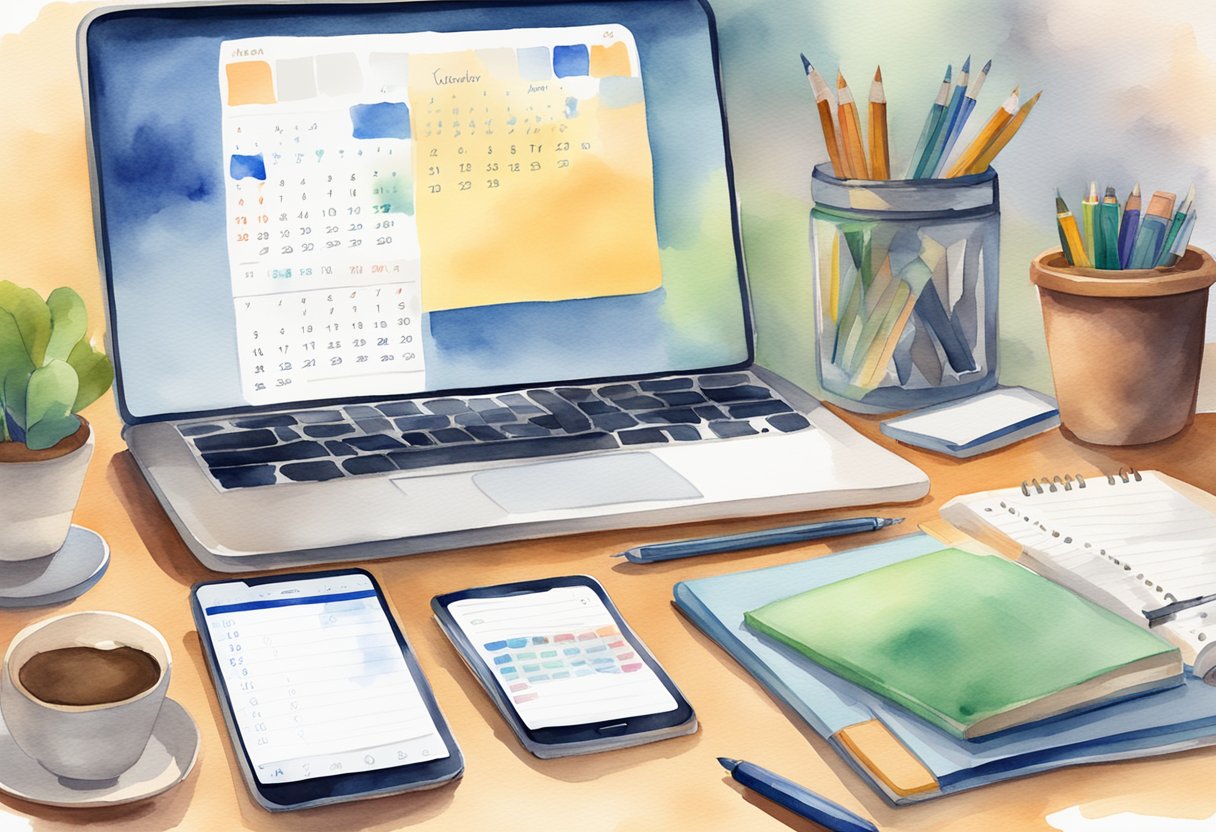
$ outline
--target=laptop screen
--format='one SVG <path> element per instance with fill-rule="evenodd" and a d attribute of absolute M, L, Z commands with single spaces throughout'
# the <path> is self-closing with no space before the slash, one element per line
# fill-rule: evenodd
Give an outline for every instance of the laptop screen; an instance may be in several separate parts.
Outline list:
<path fill-rule="evenodd" d="M 750 345 L 710 19 L 698 0 L 625 0 L 621 2 L 226 6 L 128 10 L 100 16 L 85 31 L 91 139 L 121 407 L 128 422 L 217 411 L 627 377 L 725 367 L 750 360 Z"/>

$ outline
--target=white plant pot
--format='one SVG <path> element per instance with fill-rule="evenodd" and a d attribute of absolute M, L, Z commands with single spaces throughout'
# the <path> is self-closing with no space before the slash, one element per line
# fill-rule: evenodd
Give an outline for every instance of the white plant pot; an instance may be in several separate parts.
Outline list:
<path fill-rule="evenodd" d="M 94 438 L 91 426 L 87 426 L 88 436 L 84 444 L 64 455 L 36 461 L 0 462 L 0 561 L 23 561 L 48 556 L 63 546 L 70 528 L 72 515 L 81 491 L 87 467 L 94 449 Z"/>

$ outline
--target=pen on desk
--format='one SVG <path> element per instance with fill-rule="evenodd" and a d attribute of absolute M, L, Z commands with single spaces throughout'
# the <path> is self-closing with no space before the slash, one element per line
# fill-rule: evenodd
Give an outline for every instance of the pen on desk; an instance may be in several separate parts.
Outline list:
<path fill-rule="evenodd" d="M 762 767 L 749 762 L 729 758 L 719 757 L 718 761 L 737 782 L 803 817 L 813 821 L 833 832 L 878 832 L 877 826 L 870 821 L 807 789 Z"/>
<path fill-rule="evenodd" d="M 1174 602 L 1153 610 L 1142 610 L 1142 614 L 1147 618 L 1151 627 L 1167 620 L 1178 613 L 1194 607 L 1216 602 L 1216 593 Z"/>
<path fill-rule="evenodd" d="M 615 555 L 636 563 L 645 563 L 694 556 L 814 540 L 827 537 L 874 531 L 903 522 L 903 518 L 864 517 L 800 525 L 729 535 L 643 545 Z"/>

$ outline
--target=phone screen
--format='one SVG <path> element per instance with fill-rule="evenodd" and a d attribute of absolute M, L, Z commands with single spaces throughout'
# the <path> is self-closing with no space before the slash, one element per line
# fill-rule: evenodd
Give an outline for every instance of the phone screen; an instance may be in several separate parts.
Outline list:
<path fill-rule="evenodd" d="M 466 598 L 449 603 L 446 609 L 468 639 L 529 730 L 576 725 L 614 719 L 671 712 L 679 705 L 635 645 L 630 643 L 599 596 L 590 587 L 578 585 L 497 597 Z"/>
<path fill-rule="evenodd" d="M 199 585 L 197 597 L 235 721 L 253 773 L 260 784 L 276 784 L 415 764 L 450 757 L 450 752 L 427 707 L 373 583 L 364 574 L 338 574 L 305 579 L 247 584 L 239 581 Z"/>

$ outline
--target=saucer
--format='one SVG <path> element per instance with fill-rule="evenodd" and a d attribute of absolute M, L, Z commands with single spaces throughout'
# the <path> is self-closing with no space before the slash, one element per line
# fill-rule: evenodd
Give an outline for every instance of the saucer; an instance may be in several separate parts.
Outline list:
<path fill-rule="evenodd" d="M 0 717 L 0 791 L 24 800 L 45 805 L 65 807 L 96 807 L 123 804 L 157 795 L 178 784 L 188 775 L 196 760 L 199 747 L 199 734 L 195 723 L 183 707 L 167 697 L 163 704 L 144 752 L 134 765 L 115 780 L 91 781 L 61 779 L 25 754 L 15 742 Z"/>
<path fill-rule="evenodd" d="M 0 562 L 0 608 L 21 608 L 56 604 L 76 598 L 95 585 L 106 571 L 109 561 L 109 547 L 97 532 L 72 524 L 63 546 L 54 553 L 33 560 Z"/>

